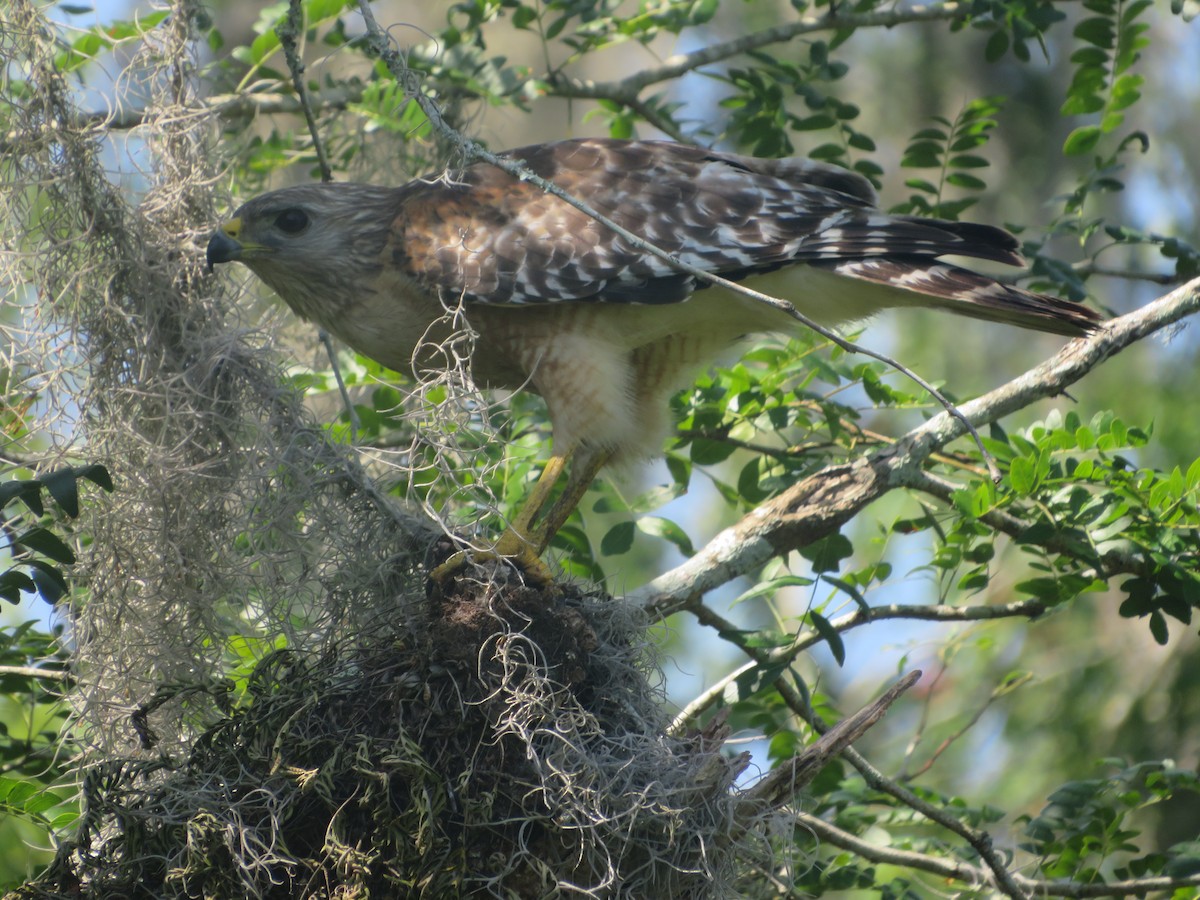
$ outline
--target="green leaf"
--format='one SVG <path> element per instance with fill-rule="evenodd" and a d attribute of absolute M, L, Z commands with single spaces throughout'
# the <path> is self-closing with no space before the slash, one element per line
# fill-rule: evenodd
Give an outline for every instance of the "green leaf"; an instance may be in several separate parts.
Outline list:
<path fill-rule="evenodd" d="M 40 517 L 44 514 L 44 508 L 41 497 L 42 486 L 40 481 L 35 479 L 27 481 L 13 480 L 0 484 L 0 508 L 6 507 L 14 499 L 19 498 L 33 514 Z"/>
<path fill-rule="evenodd" d="M 624 521 L 612 527 L 602 538 L 600 548 L 602 556 L 617 556 L 627 553 L 632 547 L 635 527 L 633 521 Z"/>
<path fill-rule="evenodd" d="M 984 168 L 990 166 L 990 162 L 985 158 L 979 156 L 967 154 L 960 154 L 950 158 L 948 165 L 954 168 Z"/>
<path fill-rule="evenodd" d="M 533 7 L 523 5 L 518 7 L 512 16 L 512 23 L 515 28 L 523 30 L 527 29 L 530 24 L 537 19 L 537 12 Z"/>
<path fill-rule="evenodd" d="M 1185 477 L 1186 489 L 1190 492 L 1195 491 L 1200 484 L 1200 458 L 1196 458 L 1188 468 Z"/>
<path fill-rule="evenodd" d="M 1010 485 L 1013 491 L 1019 495 L 1026 496 L 1032 492 L 1035 481 L 1035 469 L 1034 462 L 1030 457 L 1022 456 L 1013 459 L 1010 465 L 1008 475 Z"/>
<path fill-rule="evenodd" d="M 1102 134 L 1100 127 L 1092 125 L 1078 127 L 1072 131 L 1064 143 L 1063 152 L 1066 156 L 1082 155 L 1093 150 L 1099 141 Z"/>
<path fill-rule="evenodd" d="M 822 575 L 821 580 L 835 587 L 853 599 L 859 610 L 865 613 L 870 613 L 870 607 L 862 593 L 853 585 L 847 581 L 828 575 Z"/>
<path fill-rule="evenodd" d="M 830 143 L 825 143 L 810 151 L 809 156 L 814 159 L 827 161 L 838 160 L 847 155 L 845 150 L 841 145 Z"/>
<path fill-rule="evenodd" d="M 1165 618 L 1159 611 L 1155 611 L 1150 614 L 1149 621 L 1149 625 L 1151 633 L 1157 643 L 1164 646 L 1168 643 L 1169 635 L 1168 626 Z"/>
<path fill-rule="evenodd" d="M 690 455 L 692 462 L 698 465 L 710 465 L 722 462 L 730 456 L 736 448 L 730 443 L 701 437 L 692 439 L 690 447 Z"/>
<path fill-rule="evenodd" d="M 847 538 L 839 533 L 834 533 L 805 547 L 800 550 L 801 555 L 810 561 L 814 572 L 818 573 L 833 572 L 839 570 L 841 560 L 848 558 L 853 555 L 853 546 Z"/>
<path fill-rule="evenodd" d="M 56 604 L 69 590 L 66 580 L 58 569 L 39 560 L 30 560 L 27 564 L 31 570 L 31 577 L 44 601 L 52 605 Z"/>
<path fill-rule="evenodd" d="M 1099 112 L 1105 107 L 1105 101 L 1101 95 L 1094 91 L 1080 91 L 1069 96 L 1062 106 L 1060 112 L 1065 116 L 1084 115 Z"/>
<path fill-rule="evenodd" d="M 812 624 L 814 628 L 826 642 L 839 667 L 843 666 L 845 661 L 845 647 L 839 633 L 825 617 L 814 611 L 810 611 L 806 617 Z"/>
<path fill-rule="evenodd" d="M 995 62 L 1005 55 L 1009 47 L 1010 41 L 1009 36 L 1007 31 L 1002 29 L 996 29 L 989 38 L 985 46 L 985 60 L 988 62 Z"/>
<path fill-rule="evenodd" d="M 13 539 L 14 545 L 19 545 L 35 551 L 56 562 L 66 564 L 75 563 L 75 555 L 69 546 L 53 533 L 44 528 L 37 527 Z"/>
<path fill-rule="evenodd" d="M 90 481 L 109 493 L 113 492 L 115 489 L 111 476 L 106 467 L 100 464 L 91 464 L 80 467 L 76 467 L 75 471 L 77 475 Z"/>
<path fill-rule="evenodd" d="M 837 123 L 835 118 L 825 113 L 820 113 L 794 120 L 791 124 L 792 129 L 798 131 L 820 130 L 834 127 Z"/>
<path fill-rule="evenodd" d="M 1072 34 L 1077 38 L 1102 49 L 1109 49 L 1113 46 L 1115 39 L 1115 29 L 1112 21 L 1108 18 L 1094 17 L 1078 22 Z"/>
<path fill-rule="evenodd" d="M 647 534 L 666 539 L 677 547 L 684 556 L 689 557 L 694 555 L 695 551 L 690 539 L 680 526 L 666 518 L 655 516 L 645 516 L 638 519 L 636 524 L 638 529 Z"/>
<path fill-rule="evenodd" d="M 756 585 L 740 595 L 732 602 L 731 606 L 739 604 L 748 600 L 764 596 L 773 596 L 780 590 L 787 587 L 803 587 L 810 586 L 814 583 L 812 579 L 801 576 L 788 575 L 774 578 Z"/>
<path fill-rule="evenodd" d="M 961 172 L 954 172 L 947 175 L 946 182 L 958 187 L 974 190 L 982 190 L 986 188 L 986 183 L 978 177 Z"/>
<path fill-rule="evenodd" d="M 858 132 L 854 132 L 848 137 L 847 142 L 852 148 L 868 152 L 874 152 L 876 149 L 876 145 L 873 139 L 866 135 Z"/>
<path fill-rule="evenodd" d="M 1117 79 L 1113 87 L 1111 96 L 1107 107 L 1113 111 L 1125 110 L 1141 99 L 1140 88 L 1145 80 L 1139 75 L 1126 74 Z"/>
<path fill-rule="evenodd" d="M 63 468 L 50 473 L 42 477 L 42 483 L 58 504 L 69 517 L 76 518 L 79 514 L 77 475 L 74 468 Z"/>
<path fill-rule="evenodd" d="M 938 193 L 938 188 L 930 182 L 926 180 L 913 178 L 905 180 L 904 184 L 908 187 L 936 196 Z"/>

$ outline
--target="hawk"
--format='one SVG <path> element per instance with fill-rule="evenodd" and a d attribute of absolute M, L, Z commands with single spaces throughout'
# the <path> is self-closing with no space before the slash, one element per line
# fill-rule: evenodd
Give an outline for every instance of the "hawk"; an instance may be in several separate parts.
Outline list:
<path fill-rule="evenodd" d="M 462 306 L 476 337 L 470 363 L 475 382 L 489 388 L 533 390 L 544 398 L 553 428 L 553 454 L 521 512 L 497 545 L 496 554 L 514 557 L 530 574 L 547 575 L 539 555 L 605 462 L 649 457 L 660 450 L 669 429 L 668 398 L 723 352 L 750 334 L 794 330 L 798 324 L 782 311 L 679 272 L 571 205 L 489 164 L 480 163 L 393 187 L 348 183 L 301 185 L 266 193 L 246 203 L 210 238 L 208 264 L 242 261 L 296 312 L 389 368 L 409 374 L 435 362 L 422 351 L 448 335 L 447 310 Z M 579 139 L 535 145 L 505 153 L 620 225 L 692 266 L 789 301 L 810 319 L 829 326 L 863 319 L 887 307 L 922 306 L 1062 335 L 1082 335 L 1097 327 L 1099 315 L 1075 303 L 1021 289 L 941 260 L 946 255 L 1019 265 L 1023 262 L 1012 234 L 992 226 L 881 213 L 871 183 L 853 172 L 805 158 L 761 159 L 668 142 Z M 548 499 L 569 464 L 570 472 L 562 497 L 551 509 Z"/>

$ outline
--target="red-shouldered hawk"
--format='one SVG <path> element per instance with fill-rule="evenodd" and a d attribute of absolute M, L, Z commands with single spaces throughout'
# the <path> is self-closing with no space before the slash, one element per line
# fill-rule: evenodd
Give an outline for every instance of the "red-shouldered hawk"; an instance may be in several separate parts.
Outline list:
<path fill-rule="evenodd" d="M 607 459 L 647 457 L 659 452 L 668 430 L 668 398 L 725 350 L 750 334 L 794 329 L 797 323 L 779 310 L 682 274 L 567 203 L 485 162 L 392 188 L 346 183 L 295 186 L 249 200 L 210 240 L 208 263 L 243 261 L 295 311 L 387 367 L 409 373 L 426 361 L 413 357 L 420 342 L 436 339 L 447 309 L 463 304 L 476 337 L 471 362 L 473 377 L 484 387 L 533 390 L 545 398 L 553 428 L 554 454 L 525 507 L 497 548 L 531 570 L 546 572 L 536 558 Z M 1021 289 L 942 261 L 939 256 L 969 257 L 1021 265 L 1016 238 L 998 227 L 882 213 L 869 182 L 855 173 L 805 158 L 759 159 L 672 143 L 582 139 L 530 146 L 506 153 L 632 232 L 694 266 L 787 300 L 816 322 L 833 324 L 862 319 L 888 307 L 923 306 L 1058 334 L 1081 335 L 1096 327 L 1100 316 L 1079 304 Z M 547 514 L 548 497 L 570 458 L 572 471 L 562 500 Z"/>

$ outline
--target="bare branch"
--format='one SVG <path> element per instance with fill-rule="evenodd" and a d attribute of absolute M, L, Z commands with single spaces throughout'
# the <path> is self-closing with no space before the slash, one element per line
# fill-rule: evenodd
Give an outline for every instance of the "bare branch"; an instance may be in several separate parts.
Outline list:
<path fill-rule="evenodd" d="M 831 620 L 830 626 L 841 633 L 875 621 L 895 619 L 947 622 L 985 621 L 1006 618 L 1035 618 L 1045 612 L 1044 604 L 1030 600 L 999 605 L 955 607 L 944 605 L 918 605 L 892 604 L 862 609 Z M 818 632 L 809 630 L 799 633 L 793 643 L 767 651 L 761 661 L 752 660 L 719 680 L 694 698 L 674 719 L 667 732 L 681 735 L 694 720 L 723 699 L 730 685 L 754 670 L 774 667 L 794 659 L 806 650 L 825 639 Z M 695 597 L 682 609 L 696 614 L 703 624 L 716 629 L 721 636 L 736 633 L 736 626 L 705 607 L 699 597 Z"/>
<path fill-rule="evenodd" d="M 840 754 L 882 719 L 890 707 L 919 680 L 922 674 L 920 670 L 914 670 L 904 676 L 877 700 L 828 729 L 817 741 L 806 747 L 792 759 L 777 766 L 752 787 L 739 811 L 743 817 L 758 815 L 765 809 L 774 809 L 790 803 L 797 793 L 810 783 L 833 758 Z"/>
<path fill-rule="evenodd" d="M 284 52 L 286 62 L 292 77 L 294 87 L 311 137 L 321 173 L 323 182 L 328 183 L 333 181 L 332 172 L 316 121 L 304 76 L 305 69 L 299 45 L 300 38 L 304 31 L 304 13 L 300 0 L 289 0 L 288 12 L 283 23 L 276 27 L 275 31 Z"/>
<path fill-rule="evenodd" d="M 1029 682 L 1033 677 L 1028 674 L 1008 678 L 992 690 L 987 699 L 972 712 L 967 721 L 944 738 L 930 755 L 928 759 L 913 772 L 904 771 L 897 780 L 907 783 L 911 783 L 929 771 L 951 746 L 961 739 L 968 731 L 976 726 L 986 712 L 999 698 Z M 910 745 L 915 751 L 915 745 L 920 739 L 921 734 L 919 731 L 917 737 Z M 905 770 L 909 760 L 911 756 L 905 760 Z"/>
<path fill-rule="evenodd" d="M 1112 278 L 1133 281 L 1142 281 L 1166 286 L 1179 283 L 1180 278 L 1173 273 L 1160 273 L 1100 266 L 1090 260 L 1074 264 L 1072 268 L 1076 275 L 1085 278 L 1094 276 Z"/>
<path fill-rule="evenodd" d="M 809 813 L 796 811 L 797 824 L 810 832 L 818 839 L 834 846 L 848 850 L 868 861 L 888 865 L 894 865 L 925 872 L 971 885 L 981 885 L 990 882 L 989 874 L 979 867 L 948 857 L 942 858 L 870 843 L 859 838 Z"/>
<path fill-rule="evenodd" d="M 45 669 L 31 666 L 20 666 L 0 665 L 0 675 L 10 675 L 51 681 L 64 682 L 74 679 L 69 671 Z"/>

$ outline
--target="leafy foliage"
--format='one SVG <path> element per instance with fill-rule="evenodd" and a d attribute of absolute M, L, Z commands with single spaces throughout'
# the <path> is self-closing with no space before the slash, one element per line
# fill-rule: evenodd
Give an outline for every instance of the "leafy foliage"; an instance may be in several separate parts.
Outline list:
<path fill-rule="evenodd" d="M 979 449 L 963 442 L 934 455 L 919 475 L 853 522 L 745 575 L 725 619 L 705 598 L 691 608 L 707 640 L 750 661 L 731 674 L 705 672 L 717 684 L 686 725 L 698 725 L 721 706 L 734 726 L 762 736 L 762 765 L 785 766 L 844 710 L 839 671 L 857 672 L 872 661 L 852 630 L 888 620 L 946 617 L 964 631 L 938 641 L 942 675 L 903 715 L 905 752 L 888 787 L 843 759 L 831 763 L 811 786 L 802 811 L 837 830 L 818 842 L 802 825 L 770 835 L 781 854 L 810 864 L 745 878 L 746 896 L 870 890 L 883 897 L 928 897 L 946 891 L 937 864 L 964 863 L 994 880 L 972 837 L 1014 828 L 1021 835 L 1002 864 L 1039 882 L 1033 893 L 1152 877 L 1179 879 L 1180 896 L 1195 887 L 1200 851 L 1196 840 L 1164 841 L 1154 832 L 1166 805 L 1193 802 L 1200 785 L 1162 740 L 1135 764 L 1058 756 L 1045 778 L 1063 782 L 1046 790 L 1014 750 L 1036 733 L 1005 733 L 1044 696 L 1089 688 L 1096 667 L 1038 681 L 1031 670 L 1078 652 L 1038 637 L 1081 611 L 1104 616 L 1104 627 L 1182 657 L 1190 653 L 1200 595 L 1200 459 L 1161 447 L 1163 410 L 1106 411 L 1089 402 L 1072 411 L 988 426 L 982 443 L 1003 475 L 994 483 Z M 523 123 L 547 99 L 564 100 L 620 138 L 650 130 L 770 157 L 798 152 L 853 169 L 882 187 L 901 176 L 909 193 L 893 211 L 952 219 L 989 202 L 1012 175 L 1009 123 L 1039 90 L 1046 134 L 1062 131 L 1052 159 L 1019 164 L 1054 169 L 1051 197 L 1024 193 L 1016 204 L 1033 286 L 1079 299 L 1099 291 L 1088 277 L 1113 259 L 1133 259 L 1120 275 L 1184 280 L 1200 274 L 1200 252 L 1187 236 L 1136 224 L 1119 205 L 1129 166 L 1146 154 L 1145 104 L 1172 87 L 1149 81 L 1153 24 L 1170 20 L 1148 0 L 985 0 L 912 9 L 881 0 L 792 2 L 796 17 L 734 32 L 729 17 L 754 23 L 755 6 L 714 0 L 625 4 L 612 0 L 467 0 L 453 4 L 433 37 L 396 29 L 417 80 L 398 86 L 368 57 L 352 0 L 303 0 L 309 54 L 340 61 L 308 76 L 322 136 L 340 177 L 373 173 L 381 143 L 388 173 L 441 157 L 431 121 L 411 99 L 414 89 L 435 98 L 451 124 L 464 125 L 490 110 Z M 705 534 L 694 507 L 662 509 L 704 483 L 723 501 L 726 518 L 747 513 L 809 478 L 886 449 L 930 412 L 929 399 L 878 362 L 865 362 L 818 338 L 761 342 L 674 398 L 679 427 L 658 484 L 626 494 L 610 482 L 597 488 L 555 540 L 567 575 L 594 580 L 659 568 L 667 553 L 693 557 Z M 468 411 L 452 453 L 412 438 L 421 418 L 386 370 L 349 354 L 342 361 L 357 407 L 328 424 L 330 438 L 372 452 L 405 453 L 406 476 L 382 484 L 395 498 L 456 523 L 482 521 L 492 530 L 511 517 L 536 477 L 547 430 L 540 402 L 523 395 Z M 56 759 L 64 718 L 46 679 L 14 671 L 27 665 L 65 674 L 68 658 L 36 624 L 0 631 L 0 686 L 29 716 L 0 718 L 0 811 L 54 832 L 74 821 Z M 65 603 L 74 550 L 61 521 L 46 516 L 45 495 L 66 518 L 77 517 L 79 479 L 113 490 L 103 466 L 81 466 L 0 485 L 13 565 L 0 576 L 0 597 L 12 602 L 35 589 L 49 603 Z M 200 75 L 211 94 L 292 97 L 278 31 L 290 7 L 282 2 L 262 6 L 249 34 L 235 37 L 212 11 L 192 19 L 212 54 Z M 910 103 L 911 83 L 865 102 L 856 86 L 877 67 L 901 84 L 880 28 L 922 34 L 922 51 L 963 46 L 964 88 L 889 135 L 873 120 L 892 103 Z M 226 137 L 239 193 L 250 194 L 317 158 L 299 119 L 263 118 L 253 128 L 229 111 Z M 64 35 L 56 65 L 87 84 L 102 63 L 173 24 L 159 12 Z M 222 648 L 236 660 L 230 693 L 239 716 L 280 695 L 257 666 L 280 643 L 269 637 Z M 1069 53 L 1070 83 L 1048 86 L 1024 64 Z M 303 370 L 293 385 L 316 398 L 334 392 L 331 372 Z M 1098 756 L 1124 752 L 1096 715 L 1086 722 Z M 865 835 L 869 844 L 910 852 L 926 865 L 901 865 L 844 838 Z M 980 784 L 1000 778 L 1034 783 L 1036 801 Z M 696 632 L 674 622 L 665 649 L 680 651 Z M 944 675 L 956 705 L 939 719 L 937 682 Z M 696 82 L 710 89 L 717 114 L 697 113 Z M 294 786 L 300 797 L 321 760 L 308 759 Z M 1041 640 L 1049 644 L 1035 664 L 1011 660 Z M 428 786 L 448 808 L 454 798 L 439 775 Z M 447 398 L 434 386 L 420 400 L 429 411 Z M 674 36 L 706 51 L 669 54 Z M 1018 616 L 1034 621 L 987 629 L 992 620 Z M 829 664 L 818 667 L 802 655 L 819 646 Z M 920 63 L 944 78 L 935 51 Z M 1180 756 L 1194 757 L 1196 741 L 1181 739 Z M 1185 678 L 1169 684 L 1183 703 Z M 1001 628 L 1022 629 L 1007 645 Z M 995 759 L 1006 772 L 983 771 Z"/>
<path fill-rule="evenodd" d="M 78 481 L 83 478 L 111 492 L 114 486 L 104 466 L 94 464 L 58 469 L 45 475 L 24 480 L 11 480 L 0 484 L 0 509 L 7 509 L 19 500 L 26 508 L 27 514 L 6 515 L 5 532 L 8 539 L 7 551 L 17 565 L 0 574 L 0 597 L 14 604 L 19 600 L 21 593 L 37 591 L 49 604 L 57 603 L 68 591 L 67 581 L 60 568 L 53 564 L 66 565 L 75 562 L 75 552 L 45 524 L 46 513 L 42 497 L 43 492 L 49 494 L 68 517 L 74 518 L 79 516 Z M 37 521 L 28 521 L 28 514 L 32 514 Z"/>
<path fill-rule="evenodd" d="M 904 183 L 915 191 L 908 201 L 896 207 L 895 212 L 951 219 L 956 219 L 979 199 L 972 197 L 951 201 L 942 198 L 948 186 L 974 192 L 983 191 L 988 186 L 974 171 L 987 168 L 991 163 L 977 152 L 986 144 L 989 132 L 997 126 L 996 117 L 1003 105 L 1004 97 L 979 98 L 967 104 L 953 121 L 940 116 L 934 118 L 935 126 L 919 130 L 909 143 L 901 161 L 901 167 L 935 170 L 936 182 L 921 178 L 909 178 Z"/>
<path fill-rule="evenodd" d="M 1100 114 L 1099 124 L 1075 127 L 1065 142 L 1063 152 L 1068 155 L 1082 155 L 1095 149 L 1102 136 L 1118 129 L 1125 122 L 1125 111 L 1140 99 L 1144 78 L 1130 71 L 1150 42 L 1146 34 L 1150 26 L 1137 19 L 1152 6 L 1151 0 L 1090 0 L 1084 5 L 1091 14 L 1074 26 L 1073 35 L 1083 46 L 1072 54 L 1071 61 L 1076 67 L 1061 113 L 1065 116 Z"/>

